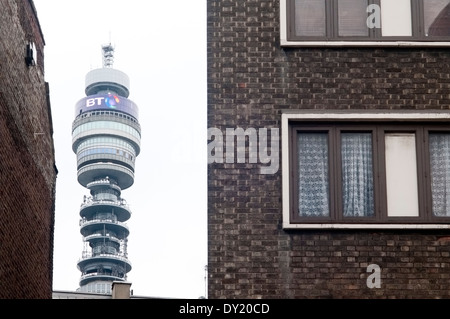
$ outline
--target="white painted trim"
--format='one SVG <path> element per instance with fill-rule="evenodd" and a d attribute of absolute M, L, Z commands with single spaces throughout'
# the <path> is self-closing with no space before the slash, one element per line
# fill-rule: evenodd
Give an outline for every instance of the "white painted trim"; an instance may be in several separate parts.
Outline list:
<path fill-rule="evenodd" d="M 403 47 L 450 47 L 450 42 L 428 41 L 287 41 L 287 0 L 280 0 L 280 15 L 279 19 L 280 33 L 280 45 L 283 47 Z"/>
<path fill-rule="evenodd" d="M 306 224 L 298 224 L 290 223 L 290 200 L 289 196 L 290 192 L 289 141 L 289 120 L 298 120 L 351 120 L 450 120 L 450 110 L 434 111 L 404 111 L 400 112 L 394 111 L 359 111 L 361 112 L 349 111 L 324 110 L 318 111 L 299 110 L 295 111 L 285 111 L 281 116 L 281 127 L 282 139 L 281 143 L 282 161 L 282 220 L 284 229 L 450 229 L 450 224 L 333 224 L 328 223 Z"/>
<path fill-rule="evenodd" d="M 281 125 L 281 141 L 282 149 L 281 147 L 282 167 L 282 214 L 283 228 L 292 228 L 290 221 L 290 182 L 289 151 L 289 122 L 288 124 L 290 118 L 288 114 L 282 114 Z"/>
<path fill-rule="evenodd" d="M 450 110 L 440 110 L 430 111 L 428 110 L 423 112 L 419 111 L 404 111 L 400 112 L 394 111 L 381 110 L 374 112 L 365 110 L 357 111 L 324 110 L 313 112 L 312 111 L 298 110 L 299 111 L 284 112 L 281 117 L 286 119 L 286 121 L 290 120 L 313 119 L 322 120 L 326 119 L 347 120 L 347 119 L 354 120 L 432 120 L 450 120 Z"/>
<path fill-rule="evenodd" d="M 283 223 L 283 228 L 288 229 L 450 229 L 450 224 L 291 224 L 287 225 Z"/>
<path fill-rule="evenodd" d="M 280 39 L 280 43 L 282 47 L 403 47 L 450 47 L 450 42 L 409 41 L 287 41 L 286 36 L 282 34 Z M 286 34 L 286 28 L 284 26 L 285 32 Z"/>
<path fill-rule="evenodd" d="M 287 15 L 287 0 L 280 0 L 280 16 L 279 20 L 280 24 L 280 39 L 283 46 L 283 43 L 289 43 L 287 40 L 287 31 L 286 27 L 287 19 L 286 13 Z"/>

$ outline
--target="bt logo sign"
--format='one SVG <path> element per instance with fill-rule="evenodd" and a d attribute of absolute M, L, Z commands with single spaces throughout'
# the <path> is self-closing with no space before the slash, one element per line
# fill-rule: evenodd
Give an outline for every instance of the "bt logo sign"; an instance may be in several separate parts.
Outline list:
<path fill-rule="evenodd" d="M 101 97 L 97 97 L 91 98 L 86 100 L 86 107 L 99 106 L 106 105 L 107 107 L 114 108 L 120 101 L 119 97 L 115 95 L 111 95 Z"/>

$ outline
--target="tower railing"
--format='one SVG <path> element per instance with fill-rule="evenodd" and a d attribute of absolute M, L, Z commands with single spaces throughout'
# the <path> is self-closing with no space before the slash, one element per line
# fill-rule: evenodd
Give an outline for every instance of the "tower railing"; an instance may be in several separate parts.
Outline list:
<path fill-rule="evenodd" d="M 98 258 L 110 258 L 118 260 L 127 264 L 131 266 L 131 262 L 125 257 L 121 254 L 120 253 L 114 254 L 94 254 L 90 252 L 83 252 L 82 256 L 78 261 L 78 262 L 83 261 L 87 259 Z"/>
<path fill-rule="evenodd" d="M 86 197 L 86 202 L 83 202 L 80 206 L 80 210 L 85 209 L 83 208 L 92 206 L 101 205 L 106 205 L 115 206 L 126 209 L 129 211 L 130 210 L 129 206 L 123 199 L 115 201 L 113 200 L 96 200 L 91 197 Z"/>
<path fill-rule="evenodd" d="M 86 187 L 90 189 L 96 186 L 108 186 L 115 189 L 119 191 L 121 191 L 120 187 L 114 182 L 107 178 L 102 178 L 104 179 L 97 180 L 87 184 Z"/>
<path fill-rule="evenodd" d="M 116 220 L 114 220 L 110 218 L 97 218 L 89 220 L 81 218 L 79 223 L 81 227 L 82 227 L 93 224 L 104 223 L 113 224 L 118 225 L 128 230 L 129 230 L 128 225 L 127 227 L 126 223 L 120 222 Z"/>
<path fill-rule="evenodd" d="M 86 241 L 89 241 L 96 238 L 103 238 L 105 237 L 112 241 L 119 242 L 119 244 L 121 240 L 116 236 L 108 234 L 102 235 L 104 234 L 95 233 L 94 234 L 88 235 L 84 237 L 85 242 Z"/>

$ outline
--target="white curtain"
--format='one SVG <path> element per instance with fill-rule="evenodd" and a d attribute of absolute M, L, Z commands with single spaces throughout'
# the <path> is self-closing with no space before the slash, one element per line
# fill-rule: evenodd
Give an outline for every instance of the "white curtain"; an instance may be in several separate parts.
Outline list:
<path fill-rule="evenodd" d="M 343 212 L 344 217 L 360 216 L 367 217 L 375 215 L 374 214 L 373 168 L 372 142 L 371 133 L 341 133 L 342 178 Z"/>
<path fill-rule="evenodd" d="M 328 133 L 298 133 L 297 145 L 298 152 L 299 202 L 299 215 L 311 217 L 324 217 L 329 216 L 330 212 L 329 205 L 329 170 L 328 165 L 329 161 L 328 146 Z"/>
<path fill-rule="evenodd" d="M 430 159 L 431 179 L 432 201 L 432 211 L 434 216 L 450 216 L 450 134 L 443 134 L 433 133 L 429 135 L 429 147 Z"/>

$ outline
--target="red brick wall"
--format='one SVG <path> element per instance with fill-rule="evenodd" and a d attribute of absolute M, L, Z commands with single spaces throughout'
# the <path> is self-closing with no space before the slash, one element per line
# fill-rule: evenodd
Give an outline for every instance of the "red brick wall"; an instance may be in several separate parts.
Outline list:
<path fill-rule="evenodd" d="M 0 269 L 0 298 L 50 299 L 52 295 L 54 204 L 55 197 L 56 171 L 53 145 L 52 126 L 48 85 L 44 79 L 43 49 L 45 44 L 39 26 L 32 1 L 24 0 L 1 0 L 0 5 L 0 101 Z M 26 43 L 33 40 L 38 51 L 37 65 L 29 67 L 25 62 Z"/>
<path fill-rule="evenodd" d="M 283 230 L 281 225 L 282 217 L 281 169 L 275 174 L 262 175 L 259 171 L 261 163 L 213 163 L 208 165 L 208 298 L 450 298 L 450 252 L 449 231 L 367 230 Z M 281 128 L 281 112 L 285 110 L 306 109 L 436 109 L 448 109 L 450 104 L 449 49 L 432 48 L 281 48 L 279 42 L 279 1 L 265 0 L 224 0 L 207 2 L 208 14 L 208 127 L 218 128 L 223 132 L 228 128 Z M 367 266 L 373 263 L 381 267 L 381 288 L 368 288 L 366 282 L 368 277 Z"/>

